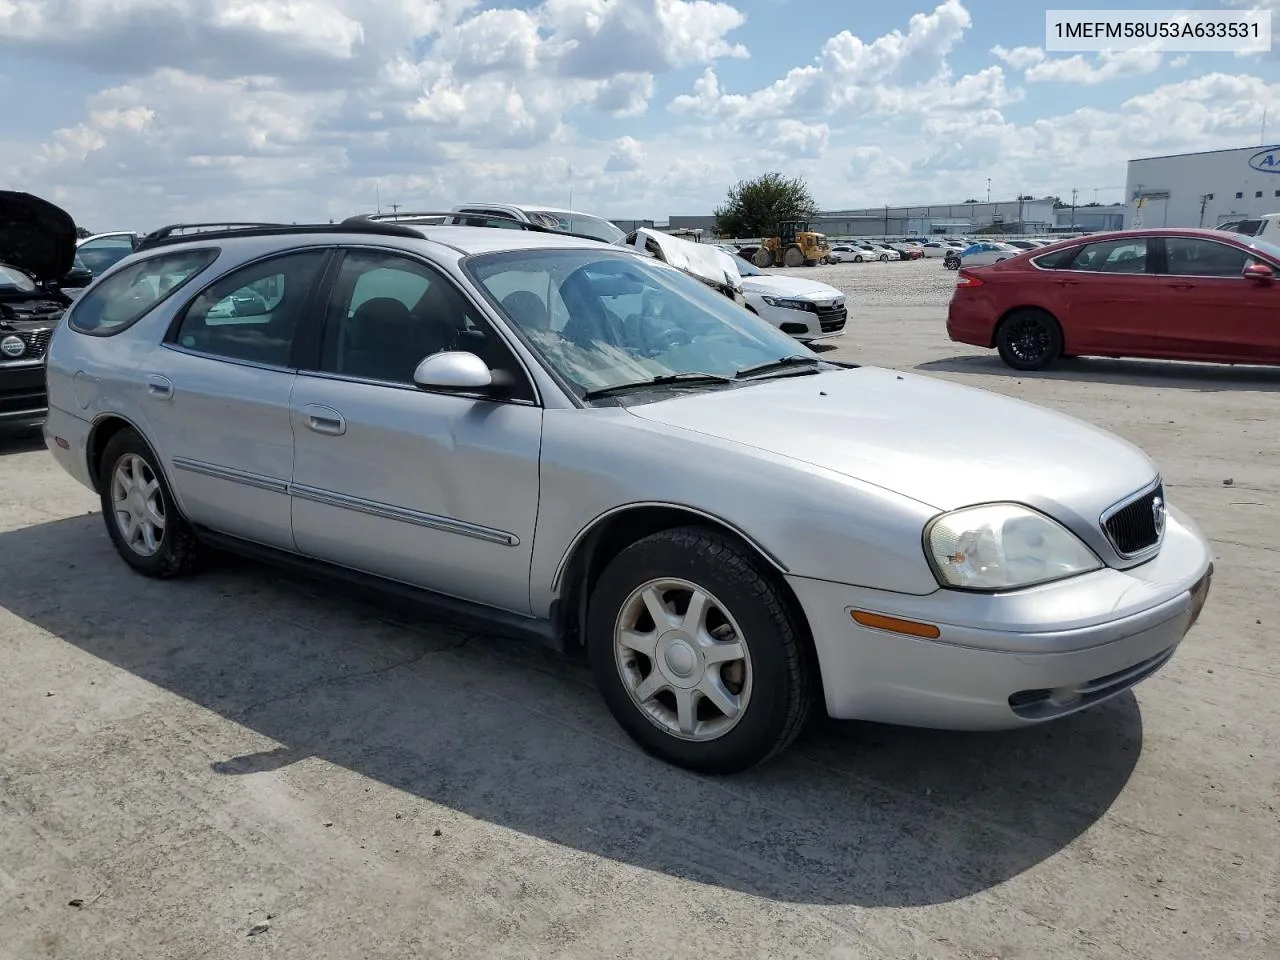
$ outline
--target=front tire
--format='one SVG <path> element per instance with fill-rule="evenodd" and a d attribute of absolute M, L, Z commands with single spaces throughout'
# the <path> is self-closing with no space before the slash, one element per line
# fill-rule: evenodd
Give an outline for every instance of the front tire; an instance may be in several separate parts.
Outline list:
<path fill-rule="evenodd" d="M 1013 312 L 1001 322 L 996 334 L 996 343 L 1001 359 L 1011 368 L 1022 371 L 1038 370 L 1049 366 L 1061 356 L 1063 348 L 1063 339 L 1061 329 L 1056 319 L 1045 311 L 1034 309 L 1021 309 Z"/>
<path fill-rule="evenodd" d="M 652 534 L 626 548 L 611 561 L 592 592 L 588 614 L 588 647 L 596 683 L 614 718 L 645 751 L 667 762 L 702 773 L 725 774 L 740 772 L 765 761 L 789 746 L 804 726 L 814 703 L 813 676 L 802 627 L 763 563 L 718 532 L 698 527 L 683 527 Z"/>
<path fill-rule="evenodd" d="M 192 530 L 178 510 L 157 458 L 140 435 L 131 429 L 124 429 L 108 440 L 98 468 L 101 506 L 108 533 L 118 553 L 136 571 L 149 577 L 166 578 L 187 574 L 196 568 L 200 559 L 200 546 Z"/>
<path fill-rule="evenodd" d="M 803 266 L 805 262 L 805 258 L 802 250 L 797 246 L 792 245 L 786 248 L 783 255 L 783 261 L 785 266 L 789 268 L 797 268 Z"/>
<path fill-rule="evenodd" d="M 773 266 L 774 260 L 772 251 L 765 247 L 760 247 L 753 257 L 753 263 L 759 268 L 764 269 Z"/>

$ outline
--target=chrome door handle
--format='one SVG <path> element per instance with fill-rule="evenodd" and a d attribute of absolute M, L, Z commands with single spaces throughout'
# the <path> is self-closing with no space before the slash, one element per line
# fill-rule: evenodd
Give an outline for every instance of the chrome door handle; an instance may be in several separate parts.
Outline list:
<path fill-rule="evenodd" d="M 315 404 L 306 404 L 303 409 L 306 419 L 306 426 L 315 432 L 332 436 L 339 436 L 344 434 L 346 430 L 346 421 L 338 411 L 326 406 Z"/>
<path fill-rule="evenodd" d="M 167 378 L 157 375 L 150 375 L 147 379 L 147 391 L 149 396 L 158 399 L 167 400 L 172 398 L 173 394 L 173 385 Z"/>

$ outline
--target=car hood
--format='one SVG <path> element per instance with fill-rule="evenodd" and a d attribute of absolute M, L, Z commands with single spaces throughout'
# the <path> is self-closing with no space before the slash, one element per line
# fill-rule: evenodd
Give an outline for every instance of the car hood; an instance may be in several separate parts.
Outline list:
<path fill-rule="evenodd" d="M 751 293 L 774 296 L 783 296 L 807 299 L 843 299 L 845 293 L 829 285 L 816 281 L 799 277 L 775 275 L 744 277 L 742 283 L 744 293 Z"/>
<path fill-rule="evenodd" d="M 1094 523 L 1103 510 L 1154 480 L 1158 471 L 1142 451 L 1118 437 L 1075 418 L 1011 398 L 933 378 L 868 366 L 810 375 L 788 376 L 741 388 L 693 393 L 627 408 L 637 417 L 780 455 L 884 488 L 941 510 L 992 501 L 1022 501 L 1066 520 L 1072 514 Z"/>
<path fill-rule="evenodd" d="M 28 193 L 12 191 L 0 191 L 0 261 L 22 269 L 40 281 L 55 280 L 71 269 L 76 249 L 76 226 L 70 215 L 54 204 Z"/>
<path fill-rule="evenodd" d="M 680 270 L 719 285 L 727 285 L 736 290 L 742 290 L 742 282 L 732 255 L 714 245 L 693 242 L 656 230 L 641 228 L 616 243 L 645 251 L 656 249 L 659 259 Z"/>

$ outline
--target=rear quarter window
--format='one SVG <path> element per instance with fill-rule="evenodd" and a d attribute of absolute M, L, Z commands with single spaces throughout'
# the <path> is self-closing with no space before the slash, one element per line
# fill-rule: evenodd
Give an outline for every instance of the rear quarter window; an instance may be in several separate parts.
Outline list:
<path fill-rule="evenodd" d="M 157 306 L 178 291 L 216 259 L 219 251 L 215 248 L 167 252 L 132 263 L 103 277 L 76 300 L 69 313 L 68 327 L 81 333 L 94 336 L 111 336 L 126 330 Z"/>
<path fill-rule="evenodd" d="M 1075 257 L 1081 248 L 1076 246 L 1060 249 L 1031 259 L 1034 264 L 1043 269 L 1065 269 Z"/>

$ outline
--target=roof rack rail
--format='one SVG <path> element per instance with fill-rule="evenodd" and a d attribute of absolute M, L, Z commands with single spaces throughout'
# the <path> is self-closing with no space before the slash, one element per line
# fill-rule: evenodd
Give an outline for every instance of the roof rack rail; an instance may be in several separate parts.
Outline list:
<path fill-rule="evenodd" d="M 163 245 L 246 236 L 267 236 L 322 233 L 361 233 L 422 239 L 421 232 L 403 224 L 368 221 L 354 222 L 350 219 L 341 223 L 299 224 L 268 223 L 264 222 L 189 224 L 172 224 L 153 231 L 142 238 L 136 249 L 140 251 Z"/>
<path fill-rule="evenodd" d="M 451 218 L 460 214 L 456 211 L 412 211 L 405 210 L 389 213 L 381 213 L 361 214 L 350 216 L 341 222 L 354 224 L 370 222 L 377 223 L 391 223 L 430 219 L 440 219 Z"/>
<path fill-rule="evenodd" d="M 434 224 L 419 223 L 423 226 L 434 225 L 455 225 L 504 229 L 514 229 L 560 236 L 568 236 L 603 243 L 608 243 L 598 237 L 587 234 L 553 228 L 521 220 L 504 211 L 493 210 L 482 213 L 454 210 L 449 211 L 398 211 L 390 214 L 380 213 L 355 215 L 343 220 L 343 224 L 393 224 L 399 221 L 421 221 L 429 219 L 442 218 L 442 222 Z M 460 222 L 450 224 L 451 220 Z"/>

